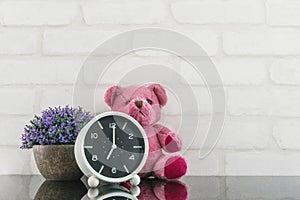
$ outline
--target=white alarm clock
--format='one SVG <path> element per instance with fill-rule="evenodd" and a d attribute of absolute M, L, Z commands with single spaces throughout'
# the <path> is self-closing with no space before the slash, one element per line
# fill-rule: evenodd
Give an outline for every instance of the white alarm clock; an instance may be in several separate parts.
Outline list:
<path fill-rule="evenodd" d="M 143 127 L 132 117 L 124 113 L 112 111 L 99 114 L 84 126 L 78 135 L 75 145 L 75 157 L 78 165 L 82 172 L 88 177 L 88 185 L 91 187 L 97 187 L 100 180 L 113 183 L 126 181 L 130 180 L 131 185 L 138 185 L 140 181 L 138 174 L 143 167 L 147 159 L 149 148 L 147 137 Z"/>

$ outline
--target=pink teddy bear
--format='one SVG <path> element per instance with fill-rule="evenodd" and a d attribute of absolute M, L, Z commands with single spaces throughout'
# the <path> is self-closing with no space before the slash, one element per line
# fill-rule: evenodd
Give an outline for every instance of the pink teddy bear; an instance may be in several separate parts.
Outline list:
<path fill-rule="evenodd" d="M 187 162 L 182 156 L 169 154 L 165 155 L 163 151 L 170 153 L 174 153 L 180 151 L 182 147 L 182 141 L 178 134 L 174 133 L 166 127 L 155 123 L 159 121 L 161 116 L 161 108 L 167 104 L 167 97 L 165 89 L 159 84 L 153 84 L 147 87 L 145 86 L 130 86 L 126 87 L 114 86 L 110 87 L 106 92 L 105 97 L 105 102 L 110 106 L 113 111 L 117 111 L 125 113 L 136 119 L 142 126 L 147 134 L 149 145 L 149 155 L 145 165 L 139 175 L 142 177 L 146 177 L 153 176 L 162 179 L 177 179 L 185 175 L 187 171 Z"/>

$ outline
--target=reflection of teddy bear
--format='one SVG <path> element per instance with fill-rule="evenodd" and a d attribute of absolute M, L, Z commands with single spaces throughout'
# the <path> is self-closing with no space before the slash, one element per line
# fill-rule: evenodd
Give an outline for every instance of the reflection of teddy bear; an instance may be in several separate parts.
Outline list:
<path fill-rule="evenodd" d="M 133 117 L 142 125 L 147 135 L 149 143 L 149 153 L 147 161 L 140 174 L 141 177 L 145 177 L 152 176 L 163 179 L 176 179 L 185 175 L 187 170 L 187 165 L 186 161 L 182 156 L 169 154 L 165 155 L 162 150 L 169 153 L 172 153 L 180 151 L 182 147 L 182 142 L 178 134 L 175 133 L 163 126 L 155 123 L 159 121 L 161 116 L 161 107 L 167 104 L 167 96 L 163 87 L 158 84 L 153 84 L 147 87 L 145 86 L 129 86 L 127 87 L 113 86 L 106 91 L 105 98 L 105 102 L 110 106 L 113 111 L 117 111 L 125 113 Z"/>
<path fill-rule="evenodd" d="M 177 180 L 175 182 L 174 180 L 170 181 L 163 181 L 155 179 L 148 179 L 146 180 L 142 180 L 142 181 L 139 186 L 140 188 L 140 193 L 138 197 L 139 200 L 184 200 L 188 199 L 188 193 L 187 188 L 185 184 Z"/>

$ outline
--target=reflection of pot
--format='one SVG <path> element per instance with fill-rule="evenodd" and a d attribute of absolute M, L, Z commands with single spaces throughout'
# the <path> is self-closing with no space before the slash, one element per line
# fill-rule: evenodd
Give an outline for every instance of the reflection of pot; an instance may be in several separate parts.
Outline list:
<path fill-rule="evenodd" d="M 79 180 L 83 175 L 78 166 L 75 159 L 74 152 L 74 145 L 33 145 L 33 151 L 36 164 L 41 174 L 48 180 Z"/>
<path fill-rule="evenodd" d="M 58 200 L 56 199 L 63 200 L 79 200 L 86 194 L 87 190 L 83 183 L 79 180 L 77 181 L 45 181 L 39 188 L 35 196 L 34 200 Z"/>

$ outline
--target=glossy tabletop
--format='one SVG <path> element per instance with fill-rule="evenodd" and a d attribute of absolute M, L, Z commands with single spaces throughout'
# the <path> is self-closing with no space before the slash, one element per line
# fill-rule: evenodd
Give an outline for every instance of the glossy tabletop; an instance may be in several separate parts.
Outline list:
<path fill-rule="evenodd" d="M 155 180 L 151 180 L 143 181 L 139 188 L 143 194 L 137 197 L 140 199 L 162 199 L 171 194 L 165 194 L 171 191 L 173 194 L 177 193 L 188 192 L 188 199 L 194 200 L 218 200 L 216 199 L 224 200 L 228 199 L 233 200 L 242 199 L 253 200 L 251 199 L 267 200 L 300 199 L 300 177 L 185 177 L 179 182 L 166 182 Z M 46 181 L 40 176 L 0 176 L 0 200 L 12 200 L 16 199 L 20 200 L 35 199 L 82 199 L 87 196 L 88 189 L 86 188 L 85 181 L 65 182 L 56 182 Z"/>

